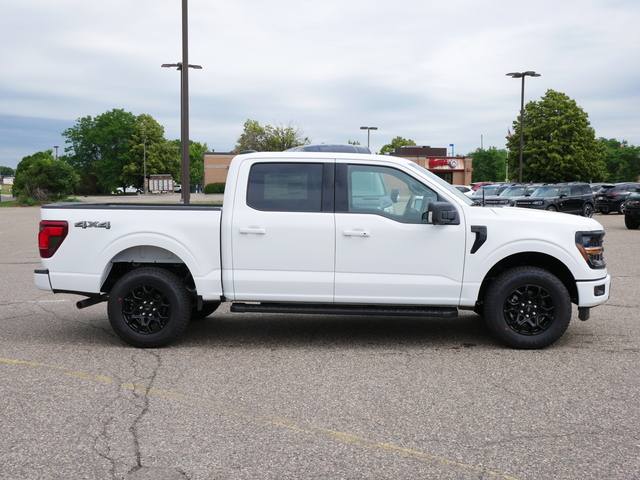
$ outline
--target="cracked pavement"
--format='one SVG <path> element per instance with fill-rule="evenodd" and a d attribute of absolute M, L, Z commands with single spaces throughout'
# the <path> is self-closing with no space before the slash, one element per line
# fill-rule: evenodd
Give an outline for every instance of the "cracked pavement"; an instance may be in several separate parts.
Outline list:
<path fill-rule="evenodd" d="M 640 348 L 639 295 L 640 259 L 636 254 L 640 232 L 625 230 L 622 215 L 596 216 L 606 227 L 606 258 L 613 278 L 612 299 L 592 312 L 590 321 L 579 322 L 576 311 L 566 336 L 555 345 L 542 351 L 516 351 L 497 346 L 477 315 L 465 312 L 457 319 L 374 318 L 231 314 L 225 305 L 209 319 L 191 323 L 182 340 L 167 348 L 144 350 L 126 346 L 110 329 L 104 303 L 77 311 L 75 296 L 42 292 L 33 287 L 32 271 L 40 266 L 36 243 L 38 208 L 0 208 L 0 385 L 0 479 L 194 480 L 199 479 L 483 479 L 640 480 L 640 374 L 638 370 Z"/>

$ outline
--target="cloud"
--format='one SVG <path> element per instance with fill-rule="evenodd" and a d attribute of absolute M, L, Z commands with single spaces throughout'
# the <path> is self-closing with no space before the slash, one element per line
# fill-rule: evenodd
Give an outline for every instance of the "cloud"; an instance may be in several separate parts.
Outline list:
<path fill-rule="evenodd" d="M 504 75 L 509 71 L 536 70 L 543 76 L 526 80 L 526 101 L 539 100 L 549 88 L 565 93 L 586 110 L 598 136 L 624 138 L 634 145 L 640 144 L 638 104 L 640 68 L 635 59 L 640 57 L 640 4 L 634 1 L 573 0 L 520 3 L 505 0 L 429 2 L 398 0 L 392 3 L 329 0 L 311 5 L 291 0 L 216 2 L 189 0 L 189 63 L 202 65 L 204 69 L 190 72 L 191 138 L 219 151 L 232 150 L 247 118 L 266 124 L 296 122 L 315 142 L 367 141 L 361 125 L 379 126 L 370 138 L 375 151 L 398 135 L 422 144 L 442 147 L 454 143 L 459 154 L 473 151 L 481 145 L 504 147 L 506 130 L 519 114 L 520 83 Z M 78 118 L 121 108 L 136 114 L 148 113 L 165 127 L 167 138 L 180 137 L 180 75 L 173 69 L 161 69 L 160 64 L 180 62 L 182 53 L 181 4 L 177 0 L 89 2 L 82 0 L 25 0 L 5 5 L 0 20 L 0 40 L 3 45 L 18 45 L 3 52 L 3 74 L 0 78 L 0 113 L 7 118 L 21 118 L 12 134 L 1 136 L 0 165 L 12 161 L 1 153 L 9 150 L 19 157 L 34 153 L 33 131 L 41 138 L 55 138 Z M 54 128 L 65 127 L 44 134 L 43 127 Z"/>

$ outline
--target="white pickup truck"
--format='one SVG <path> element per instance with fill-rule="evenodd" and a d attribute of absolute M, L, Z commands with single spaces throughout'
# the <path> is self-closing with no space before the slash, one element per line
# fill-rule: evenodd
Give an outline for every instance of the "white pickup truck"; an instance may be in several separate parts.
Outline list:
<path fill-rule="evenodd" d="M 594 219 L 559 213 L 515 208 L 491 208 L 476 206 L 455 188 L 410 160 L 396 157 L 359 154 L 292 152 L 288 153 L 255 153 L 236 156 L 229 169 L 223 206 L 185 205 L 62 203 L 42 206 L 39 240 L 43 268 L 34 272 L 37 288 L 87 296 L 77 304 L 80 309 L 107 300 L 108 317 L 114 330 L 125 342 L 138 347 L 161 347 L 180 336 L 190 319 L 209 315 L 223 302 L 231 302 L 231 311 L 360 315 L 456 317 L 460 308 L 483 315 L 491 332 L 506 345 L 517 348 L 544 348 L 559 339 L 568 327 L 575 303 L 581 320 L 587 320 L 590 310 L 610 298 L 610 280 L 603 257 L 603 227 Z"/>

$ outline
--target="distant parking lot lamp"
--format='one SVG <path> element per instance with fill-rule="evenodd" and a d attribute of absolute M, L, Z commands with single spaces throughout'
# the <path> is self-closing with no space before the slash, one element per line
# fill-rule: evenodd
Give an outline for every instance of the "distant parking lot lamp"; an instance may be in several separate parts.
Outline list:
<path fill-rule="evenodd" d="M 370 131 L 372 130 L 376 130 L 379 128 L 377 127 L 373 127 L 363 126 L 359 128 L 362 130 L 367 130 L 368 134 L 367 147 L 368 149 L 370 146 Z"/>
<path fill-rule="evenodd" d="M 523 159 L 524 137 L 524 92 L 525 78 L 526 76 L 537 77 L 542 76 L 534 71 L 526 71 L 524 72 L 517 72 L 507 73 L 506 75 L 515 78 L 522 78 L 521 97 L 520 122 L 520 139 L 519 162 L 519 174 L 518 181 L 522 184 L 523 166 Z"/>

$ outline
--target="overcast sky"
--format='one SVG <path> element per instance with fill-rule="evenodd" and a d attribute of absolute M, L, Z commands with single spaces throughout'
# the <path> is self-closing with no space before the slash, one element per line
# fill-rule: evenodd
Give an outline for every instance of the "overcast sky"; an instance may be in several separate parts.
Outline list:
<path fill-rule="evenodd" d="M 190 70 L 190 138 L 218 152 L 232 151 L 247 119 L 257 120 L 261 125 L 296 124 L 316 143 L 367 142 L 367 134 L 360 126 L 377 126 L 371 133 L 371 149 L 376 151 L 397 136 L 413 139 L 418 145 L 453 148 L 456 155 L 464 155 L 478 148 L 505 148 L 505 137 L 520 108 L 521 82 L 504 75 L 508 72 L 534 70 L 543 76 L 525 79 L 525 101 L 539 100 L 549 88 L 566 94 L 585 110 L 598 137 L 615 138 L 640 146 L 640 2 L 636 0 L 538 0 L 534 2 L 498 0 L 396 1 L 336 0 L 309 2 L 302 0 L 189 0 L 189 63 L 201 65 L 203 70 Z M 65 144 L 60 134 L 82 117 L 99 115 L 114 108 L 152 116 L 165 128 L 166 139 L 180 138 L 180 74 L 174 69 L 161 69 L 160 64 L 182 61 L 182 0 L 111 0 L 107 3 L 82 0 L 0 0 L 1 73 L 0 78 L 0 165 L 15 167 L 24 156 Z"/>

